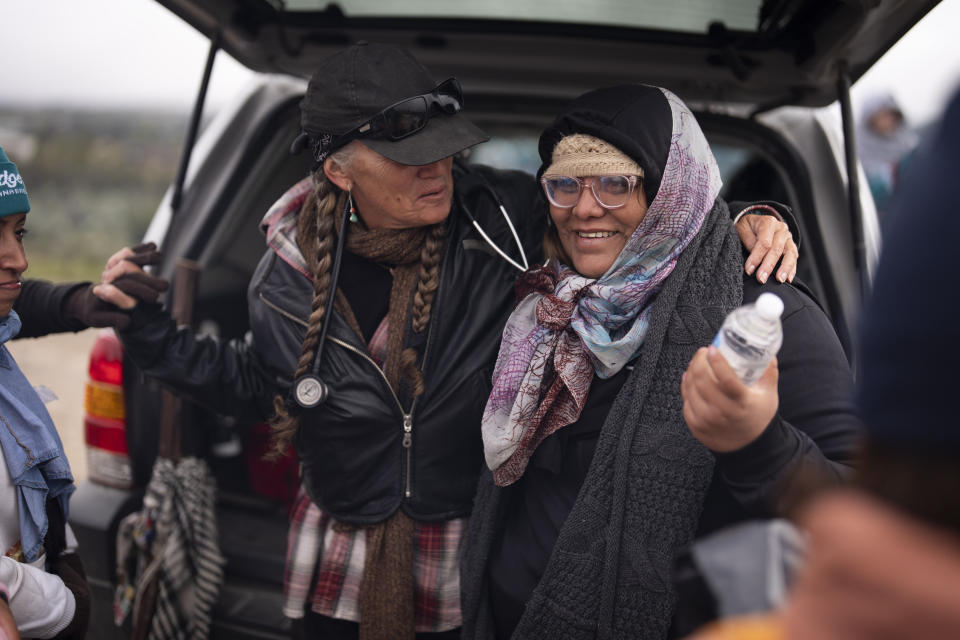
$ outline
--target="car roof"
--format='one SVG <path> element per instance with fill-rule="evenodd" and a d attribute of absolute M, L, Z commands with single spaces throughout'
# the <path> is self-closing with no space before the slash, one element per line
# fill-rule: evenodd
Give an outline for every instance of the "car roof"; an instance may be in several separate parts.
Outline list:
<path fill-rule="evenodd" d="M 687 100 L 761 107 L 785 104 L 823 106 L 835 100 L 839 65 L 844 64 L 852 83 L 940 0 L 592 0 L 476 0 L 462 3 L 445 0 L 338 0 L 157 0 L 210 38 L 218 33 L 222 48 L 250 69 L 308 78 L 319 60 L 360 40 L 389 43 L 408 49 L 439 78 L 457 75 L 469 95 L 505 96 L 565 100 L 596 87 L 629 82 L 646 82 L 669 87 Z"/>

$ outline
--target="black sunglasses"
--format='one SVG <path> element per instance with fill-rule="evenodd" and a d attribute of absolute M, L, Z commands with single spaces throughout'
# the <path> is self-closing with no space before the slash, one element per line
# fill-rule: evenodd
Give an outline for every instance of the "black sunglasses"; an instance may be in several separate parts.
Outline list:
<path fill-rule="evenodd" d="M 366 137 L 374 137 L 394 141 L 401 140 L 423 129 L 433 115 L 440 114 L 452 115 L 458 113 L 463 107 L 462 89 L 457 79 L 452 77 L 439 84 L 430 92 L 404 99 L 387 107 L 356 128 L 334 139 L 332 143 L 338 149 L 353 140 Z"/>

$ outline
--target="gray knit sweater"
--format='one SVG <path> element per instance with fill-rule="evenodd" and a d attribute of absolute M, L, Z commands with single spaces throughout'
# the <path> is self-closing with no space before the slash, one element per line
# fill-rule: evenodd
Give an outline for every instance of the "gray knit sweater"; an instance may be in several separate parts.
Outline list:
<path fill-rule="evenodd" d="M 675 601 L 671 580 L 674 557 L 693 538 L 713 472 L 714 456 L 690 434 L 683 420 L 679 381 L 696 349 L 710 342 L 728 312 L 740 304 L 743 293 L 740 244 L 729 220 L 727 206 L 718 199 L 696 237 L 682 255 L 653 305 L 650 327 L 635 368 L 616 399 L 602 429 L 592 464 L 571 512 L 561 530 L 543 576 L 528 603 L 513 638 L 556 640 L 599 638 L 637 638 L 661 640 L 667 636 Z M 486 562 L 499 526 L 503 489 L 494 486 L 489 471 L 481 477 L 462 563 L 462 601 L 465 639 L 488 640 L 495 637 L 486 586 Z"/>

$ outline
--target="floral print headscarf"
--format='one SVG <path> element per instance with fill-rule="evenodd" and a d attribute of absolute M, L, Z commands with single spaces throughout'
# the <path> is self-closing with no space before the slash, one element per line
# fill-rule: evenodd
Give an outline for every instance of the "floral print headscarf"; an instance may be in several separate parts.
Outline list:
<path fill-rule="evenodd" d="M 678 257 L 697 233 L 720 192 L 721 181 L 717 164 L 697 121 L 683 102 L 669 91 L 661 88 L 672 113 L 672 135 L 660 186 L 645 215 L 608 271 L 597 279 L 584 277 L 556 260 L 523 276 L 517 287 L 521 300 L 507 322 L 493 376 L 493 388 L 481 420 L 485 458 L 497 485 L 506 486 L 520 478 L 538 444 L 559 429 L 577 421 L 588 397 L 594 373 L 604 379 L 614 375 L 639 354 L 648 328 L 650 312 L 659 290 L 674 268 Z"/>

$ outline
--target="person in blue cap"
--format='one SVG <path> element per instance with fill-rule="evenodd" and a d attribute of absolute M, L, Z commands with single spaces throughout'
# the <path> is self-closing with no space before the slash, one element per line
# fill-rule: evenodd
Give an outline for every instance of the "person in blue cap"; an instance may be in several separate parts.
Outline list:
<path fill-rule="evenodd" d="M 4 343 L 21 331 L 21 318 L 13 308 L 22 288 L 22 276 L 28 265 L 23 244 L 26 220 L 30 207 L 27 191 L 19 171 L 0 147 L 0 423 L 0 454 L 5 472 L 0 474 L 0 581 L 8 585 L 10 608 L 22 636 L 40 638 L 81 638 L 85 635 L 89 612 L 89 590 L 82 565 L 76 551 L 76 540 L 66 521 L 70 496 L 75 488 L 70 468 L 62 443 L 40 396 L 21 371 Z"/>

